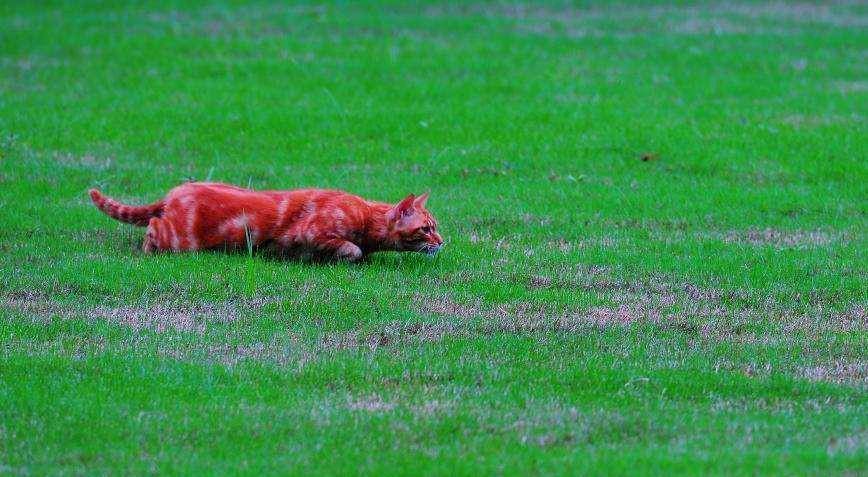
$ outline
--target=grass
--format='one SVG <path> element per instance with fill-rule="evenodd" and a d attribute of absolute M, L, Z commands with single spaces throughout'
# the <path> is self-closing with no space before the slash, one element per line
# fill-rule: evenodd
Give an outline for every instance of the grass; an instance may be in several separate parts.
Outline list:
<path fill-rule="evenodd" d="M 0 474 L 362 473 L 367 474 L 863 474 L 868 472 L 868 319 L 868 224 L 867 7 L 863 2 L 814 3 L 454 4 L 411 5 L 400 3 L 300 5 L 158 1 L 136 6 L 110 2 L 39 1 L 0 4 L 0 464 Z M 92 185 L 129 202 L 150 202 L 187 178 L 207 178 L 260 188 L 334 187 L 390 202 L 426 190 L 448 246 L 439 256 L 383 254 L 355 266 L 283 262 L 254 254 L 142 255 L 142 231 L 109 220 L 90 205 L 85 191 Z"/>

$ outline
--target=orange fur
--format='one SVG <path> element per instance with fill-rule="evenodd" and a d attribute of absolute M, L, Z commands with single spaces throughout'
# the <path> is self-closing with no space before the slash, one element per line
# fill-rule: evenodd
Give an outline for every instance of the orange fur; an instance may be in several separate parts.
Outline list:
<path fill-rule="evenodd" d="M 116 220 L 148 228 L 142 249 L 147 252 L 164 251 L 183 251 L 270 245 L 288 254 L 310 254 L 341 260 L 356 261 L 368 254 L 379 251 L 414 251 L 434 254 L 442 247 L 443 241 L 437 230 L 436 220 L 424 207 L 428 194 L 417 197 L 411 194 L 396 205 L 369 201 L 355 195 L 336 190 L 304 189 L 285 191 L 255 191 L 225 184 L 196 182 L 183 184 L 171 190 L 164 199 L 145 206 L 128 206 L 105 196 L 95 189 L 90 190 L 91 199 L 100 210 Z"/>

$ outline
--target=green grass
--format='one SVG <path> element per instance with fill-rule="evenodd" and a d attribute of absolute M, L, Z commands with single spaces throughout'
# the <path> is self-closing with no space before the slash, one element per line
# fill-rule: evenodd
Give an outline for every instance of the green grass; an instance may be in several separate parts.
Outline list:
<path fill-rule="evenodd" d="M 868 28 L 866 3 L 803 4 L 763 3 L 521 5 L 502 3 L 416 6 L 398 3 L 309 6 L 161 1 L 133 6 L 100 1 L 0 3 L 0 473 L 19 474 L 459 474 L 865 474 L 868 470 L 868 217 Z M 109 220 L 90 205 L 85 191 L 94 186 L 129 202 L 150 202 L 187 178 L 219 180 L 258 188 L 335 187 L 389 202 L 427 190 L 448 247 L 438 256 L 383 254 L 357 266 L 282 262 L 259 255 L 210 253 L 146 256 L 138 249 L 144 232 Z"/>

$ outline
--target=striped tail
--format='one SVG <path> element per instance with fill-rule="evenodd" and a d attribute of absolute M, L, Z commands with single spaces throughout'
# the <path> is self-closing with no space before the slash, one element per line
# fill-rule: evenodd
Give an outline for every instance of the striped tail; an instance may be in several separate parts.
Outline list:
<path fill-rule="evenodd" d="M 162 215 L 164 205 L 164 201 L 161 200 L 152 204 L 143 206 L 134 206 L 126 205 L 103 195 L 96 189 L 91 189 L 89 192 L 91 198 L 96 207 L 109 216 L 119 221 L 139 226 L 147 226 L 151 217 L 158 217 Z"/>

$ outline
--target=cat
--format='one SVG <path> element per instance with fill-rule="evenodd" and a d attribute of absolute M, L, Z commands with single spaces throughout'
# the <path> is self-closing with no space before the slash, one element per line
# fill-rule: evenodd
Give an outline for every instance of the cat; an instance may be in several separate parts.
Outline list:
<path fill-rule="evenodd" d="M 256 191 L 221 183 L 189 182 L 172 189 L 165 198 L 149 205 L 139 206 L 126 205 L 105 196 L 95 188 L 88 192 L 97 208 L 116 220 L 147 228 L 142 248 L 144 252 L 208 250 L 271 246 L 286 255 L 316 257 L 341 261 L 356 262 L 371 253 L 381 251 L 406 251 L 421 252 L 434 256 L 445 244 L 437 231 L 437 221 L 425 208 L 428 192 L 417 197 L 411 193 L 396 205 L 370 201 L 339 190 L 305 189 L 282 191 Z"/>

